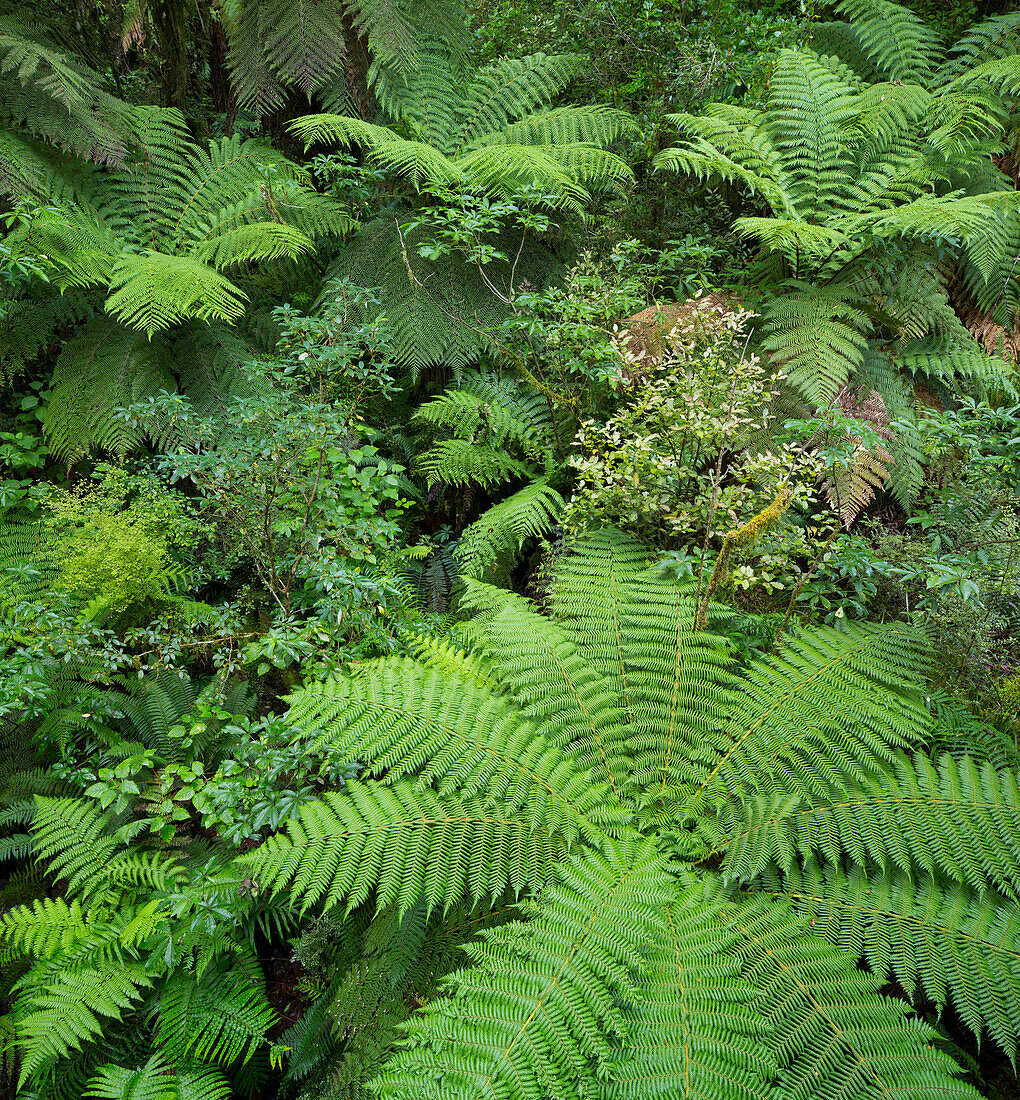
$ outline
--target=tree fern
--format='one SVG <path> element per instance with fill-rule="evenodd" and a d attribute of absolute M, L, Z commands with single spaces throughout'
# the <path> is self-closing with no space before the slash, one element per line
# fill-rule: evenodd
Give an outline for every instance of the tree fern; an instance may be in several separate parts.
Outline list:
<path fill-rule="evenodd" d="M 594 191 L 614 191 L 631 179 L 630 167 L 606 147 L 633 128 L 632 120 L 620 111 L 598 106 L 549 107 L 579 67 L 579 57 L 536 55 L 519 60 L 505 60 L 472 72 L 460 54 L 439 40 L 418 49 L 409 63 L 395 70 L 377 66 L 375 92 L 392 125 L 382 126 L 353 114 L 313 114 L 297 120 L 291 129 L 309 145 L 327 143 L 353 147 L 415 191 L 442 188 L 491 200 L 506 198 L 525 205 L 582 212 Z M 415 370 L 440 362 L 456 368 L 473 361 L 487 344 L 486 333 L 507 316 L 506 301 L 493 294 L 475 265 L 456 255 L 433 261 L 416 255 L 421 238 L 420 219 L 405 233 L 397 233 L 392 216 L 365 225 L 340 261 L 340 272 L 361 285 L 380 287 L 384 309 L 392 321 L 397 358 Z M 503 299 L 515 296 L 524 280 L 540 286 L 556 264 L 540 242 L 524 239 L 515 229 L 498 233 L 497 250 L 517 261 L 498 260 L 486 266 L 487 281 L 507 286 Z M 408 194 L 408 203 L 417 207 L 421 200 Z"/>
<path fill-rule="evenodd" d="M 83 1095 L 89 1078 L 95 1088 L 132 1088 L 147 1096 L 159 1076 L 172 1097 L 222 1095 L 222 1078 L 198 1064 L 213 1060 L 234 1072 L 262 1047 L 266 1029 L 276 1019 L 266 1000 L 263 978 L 243 942 L 233 938 L 234 918 L 220 909 L 220 925 L 191 915 L 209 904 L 210 864 L 195 866 L 188 852 L 173 857 L 164 846 L 129 842 L 139 831 L 85 800 L 37 797 L 32 833 L 36 855 L 46 863 L 51 880 L 62 879 L 68 897 L 38 899 L 9 909 L 0 920 L 0 942 L 28 960 L 27 970 L 17 983 L 12 1013 L 21 1084 L 46 1085 L 46 1095 Z M 141 1049 L 151 1061 L 139 1071 L 126 1070 Z M 117 1037 L 132 1026 L 139 1043 L 126 1043 Z M 167 1062 L 177 1065 L 179 1081 L 166 1078 Z"/>
<path fill-rule="evenodd" d="M 585 186 L 605 188 L 630 177 L 624 161 L 603 149 L 633 127 L 626 115 L 606 107 L 564 107 L 534 115 L 537 108 L 546 107 L 577 69 L 578 57 L 537 55 L 518 61 L 504 61 L 477 72 L 465 83 L 453 68 L 443 71 L 443 50 L 429 59 L 442 75 L 408 84 L 406 94 L 394 96 L 391 105 L 397 121 L 406 124 L 413 136 L 411 141 L 388 128 L 369 124 L 357 117 L 324 114 L 302 117 L 291 127 L 308 144 L 328 142 L 359 145 L 378 163 L 415 185 L 472 186 L 508 196 L 527 188 L 558 197 L 568 206 L 586 197 Z"/>
<path fill-rule="evenodd" d="M 175 112 L 141 107 L 134 113 L 134 147 L 124 170 L 75 169 L 46 180 L 50 204 L 12 235 L 21 249 L 52 266 L 55 287 L 88 289 L 101 298 L 110 320 L 84 314 L 85 323 L 62 347 L 55 371 L 53 399 L 48 410 L 47 430 L 58 455 L 74 461 L 94 445 L 121 455 L 140 440 L 117 413 L 124 406 L 178 386 L 173 367 L 180 362 L 183 383 L 192 371 L 191 358 L 174 354 L 177 338 L 191 345 L 211 342 L 196 333 L 195 322 L 235 322 L 246 310 L 247 297 L 231 276 L 251 264 L 291 259 L 312 250 L 312 238 L 342 233 L 350 220 L 335 202 L 313 191 L 304 172 L 275 151 L 250 140 L 223 138 L 202 148 L 192 142 L 181 116 Z"/>
<path fill-rule="evenodd" d="M 933 64 L 939 56 L 939 37 L 919 16 L 907 8 L 890 0 L 841 0 L 837 12 L 851 23 L 856 40 L 875 68 L 887 80 L 920 83 L 924 83 L 931 78 Z"/>
<path fill-rule="evenodd" d="M 941 170 L 954 187 L 962 187 L 970 193 L 1013 192 L 1012 181 L 995 167 L 994 158 L 1016 143 L 1015 94 L 1020 82 L 1020 24 L 1015 13 L 994 16 L 974 25 L 944 54 L 937 34 L 913 12 L 889 0 L 850 0 L 836 9 L 850 22 L 822 24 L 813 34 L 812 47 L 819 53 L 835 52 L 865 85 L 865 93 L 888 109 L 888 104 L 911 101 L 928 144 L 944 158 Z M 1017 314 L 1016 280 L 1011 269 L 1018 219 L 1015 209 L 966 238 L 960 265 L 971 304 L 989 319 L 1012 330 Z"/>
<path fill-rule="evenodd" d="M 372 52 L 377 62 L 399 72 L 411 66 L 420 47 L 430 35 L 441 37 L 457 55 L 467 52 L 467 34 L 461 6 L 448 0 L 432 0 L 416 7 L 400 0 L 357 0 L 339 6 L 305 0 L 297 5 L 274 0 L 229 0 L 224 4 L 223 18 L 229 45 L 229 61 L 237 102 L 258 117 L 281 105 L 288 89 L 298 89 L 310 99 L 314 95 L 333 109 L 338 106 L 367 110 L 366 89 L 351 74 L 351 57 Z"/>
<path fill-rule="evenodd" d="M 726 611 L 712 606 L 700 631 L 699 593 L 648 562 L 642 546 L 611 532 L 586 539 L 554 569 L 545 615 L 516 596 L 470 581 L 463 602 L 478 613 L 463 633 L 472 650 L 460 656 L 425 645 L 420 662 L 390 658 L 295 693 L 288 721 L 311 730 L 342 759 L 369 762 L 361 781 L 305 807 L 286 832 L 241 858 L 253 878 L 302 905 L 395 907 L 412 921 L 461 906 L 465 896 L 502 904 L 521 891 L 523 912 L 467 950 L 475 965 L 451 975 L 407 1025 L 409 1039 L 382 1068 L 376 1087 L 387 1096 L 673 1095 L 755 1096 L 972 1094 L 907 1005 L 879 995 L 888 972 L 924 1003 L 954 1004 L 974 1030 L 985 1027 L 1011 1055 L 1020 1012 L 1012 940 L 1019 882 L 1014 857 L 1020 826 L 1016 776 L 964 759 L 927 757 L 931 720 L 922 695 L 924 641 L 906 626 L 803 630 L 787 638 L 778 654 L 733 664 L 721 634 Z M 341 1047 L 343 1081 L 364 1081 L 354 1048 Z M 542 849 L 527 878 L 514 870 L 527 842 Z M 362 1047 L 375 1063 L 389 1048 Z M 493 822 L 485 834 L 475 831 L 483 813 Z M 873 972 L 857 969 L 863 953 Z"/>
<path fill-rule="evenodd" d="M 203 1067 L 181 1070 L 171 1064 L 161 1052 L 157 1052 L 142 1067 L 131 1069 L 112 1065 L 102 1067 L 92 1080 L 85 1095 L 96 1100 L 229 1100 L 231 1093 L 229 1082 L 215 1068 Z"/>
<path fill-rule="evenodd" d="M 873 349 L 895 336 L 893 356 L 901 371 L 979 382 L 988 362 L 957 326 L 924 368 L 913 347 L 944 330 L 944 315 L 929 314 L 923 325 L 917 310 L 931 297 L 945 296 L 945 273 L 929 263 L 927 277 L 933 288 L 908 294 L 917 255 L 901 241 L 935 242 L 964 251 L 979 283 L 995 278 L 1008 258 L 1009 241 L 1018 219 L 1016 195 L 989 179 L 981 166 L 999 122 L 986 112 L 947 128 L 938 95 L 905 80 L 934 78 L 930 38 L 917 17 L 887 0 L 865 0 L 851 5 L 856 19 L 849 32 L 877 69 L 896 82 L 871 85 L 809 53 L 782 54 L 765 105 L 759 112 L 718 105 L 701 117 L 673 116 L 688 138 L 685 145 L 659 155 L 658 164 L 704 177 L 724 178 L 747 187 L 771 208 L 771 215 L 739 218 L 734 228 L 761 244 L 760 275 L 785 281 L 765 310 L 764 345 L 793 388 L 813 405 L 829 405 L 844 385 L 861 385 Z M 958 160 L 951 191 L 943 154 L 952 143 Z M 888 386 L 875 386 L 890 403 L 895 399 Z M 906 29 L 894 36 L 889 20 Z"/>
<path fill-rule="evenodd" d="M 132 109 L 108 93 L 100 76 L 53 41 L 43 20 L 5 13 L 0 15 L 0 126 L 0 145 L 4 153 L 0 170 L 0 192 L 18 196 L 34 195 L 51 168 L 49 157 L 31 139 L 42 140 L 99 163 L 121 163 L 127 157 L 132 128 Z"/>
<path fill-rule="evenodd" d="M 492 492 L 521 480 L 527 484 L 489 508 L 463 532 L 455 552 L 464 574 L 477 577 L 513 563 L 530 541 L 546 534 L 559 518 L 565 501 L 550 483 L 555 466 L 556 430 L 545 398 L 523 385 L 484 374 L 475 374 L 421 407 L 414 415 L 413 422 L 453 434 L 453 438 L 438 440 L 416 460 L 416 468 L 431 488 L 436 485 L 462 486 Z"/>

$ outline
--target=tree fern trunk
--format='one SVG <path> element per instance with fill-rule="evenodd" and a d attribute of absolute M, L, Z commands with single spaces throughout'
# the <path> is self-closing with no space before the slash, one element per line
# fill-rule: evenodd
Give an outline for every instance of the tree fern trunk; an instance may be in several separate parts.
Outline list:
<path fill-rule="evenodd" d="M 364 120 L 371 120 L 376 112 L 376 103 L 368 84 L 368 73 L 372 58 L 371 52 L 367 36 L 356 26 L 350 10 L 345 7 L 343 14 L 343 24 L 345 45 L 344 62 L 344 69 L 350 88 L 352 98 L 359 114 Z"/>

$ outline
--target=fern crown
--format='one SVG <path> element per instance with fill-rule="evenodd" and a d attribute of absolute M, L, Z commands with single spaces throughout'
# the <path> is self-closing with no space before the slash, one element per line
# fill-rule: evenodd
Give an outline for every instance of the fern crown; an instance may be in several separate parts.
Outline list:
<path fill-rule="evenodd" d="M 647 1086 L 709 1096 L 918 1094 L 931 1087 L 959 1097 L 974 1095 L 904 1005 L 878 995 L 888 972 L 918 996 L 956 1004 L 975 1034 L 985 1029 L 1015 1057 L 1020 981 L 1013 959 L 1019 880 L 1012 857 L 1020 827 L 1020 794 L 1014 777 L 974 760 L 926 756 L 929 717 L 919 690 L 924 641 L 904 626 L 803 630 L 773 656 L 738 667 L 717 634 L 694 630 L 695 592 L 647 562 L 640 546 L 614 533 L 591 537 L 557 565 L 545 616 L 520 597 L 471 581 L 463 603 L 475 611 L 460 652 L 424 642 L 418 660 L 383 659 L 352 676 L 306 688 L 292 697 L 291 720 L 312 731 L 344 761 L 368 761 L 358 782 L 305 807 L 284 833 L 242 858 L 254 880 L 300 905 L 416 921 L 523 898 L 519 917 L 483 931 L 465 947 L 474 964 L 449 976 L 440 995 L 416 1014 L 402 1001 L 385 1000 L 411 1038 L 383 1068 L 375 1086 L 386 1096 L 575 1097 L 598 1081 L 607 1094 L 647 1094 Z M 873 973 L 856 968 L 863 952 Z"/>

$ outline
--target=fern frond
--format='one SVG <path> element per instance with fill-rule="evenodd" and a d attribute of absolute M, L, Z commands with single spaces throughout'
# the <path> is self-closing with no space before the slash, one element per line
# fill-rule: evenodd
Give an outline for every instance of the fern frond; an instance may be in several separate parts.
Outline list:
<path fill-rule="evenodd" d="M 914 746 L 925 739 L 930 719 L 923 703 L 918 675 L 926 654 L 925 638 L 909 627 L 848 624 L 845 632 L 821 628 L 803 631 L 787 641 L 782 652 L 750 667 L 726 722 L 727 733 L 716 741 L 721 755 L 698 786 L 693 802 L 731 797 L 735 791 L 786 796 L 800 791 L 824 799 L 830 792 L 843 790 L 848 779 L 879 774 L 882 761 L 891 762 L 897 750 Z M 913 679 L 914 693 L 905 688 Z"/>
<path fill-rule="evenodd" d="M 448 798 L 402 780 L 388 785 L 349 783 L 344 794 L 330 792 L 302 808 L 298 819 L 287 822 L 287 836 L 277 836 L 241 858 L 261 887 L 277 893 L 288 889 L 305 910 L 320 902 L 326 910 L 345 901 L 348 912 L 374 895 L 378 910 L 396 904 L 402 913 L 423 897 L 429 910 L 448 907 L 467 893 L 476 900 L 499 897 L 504 891 L 535 890 L 545 881 L 550 864 L 563 852 L 564 844 L 557 830 L 533 826 L 526 816 L 518 816 L 470 797 Z"/>
<path fill-rule="evenodd" d="M 626 1031 L 620 1001 L 634 998 L 633 973 L 638 969 L 656 909 L 675 898 L 675 886 L 653 844 L 620 844 L 562 867 L 560 880 L 543 891 L 541 904 L 529 923 L 485 932 L 482 942 L 465 947 L 475 964 L 446 980 L 452 995 L 432 1002 L 409 1024 L 411 1043 L 388 1064 L 375 1085 L 381 1097 L 501 1097 L 512 1100 L 541 1095 L 560 1100 L 576 1100 L 581 1081 L 592 1072 L 606 1077 L 615 1058 L 613 1041 Z"/>
<path fill-rule="evenodd" d="M 792 1097 L 833 1096 L 900 1099 L 935 1093 L 960 1100 L 975 1100 L 973 1092 L 950 1057 L 934 1047 L 935 1032 L 912 1016 L 904 1003 L 877 994 L 885 979 L 858 970 L 856 954 L 838 950 L 813 935 L 817 926 L 759 901 L 720 911 L 736 938 L 735 949 L 743 964 L 743 977 L 758 990 L 755 1006 L 762 1018 L 761 1046 L 779 1063 L 778 1081 L 785 1094 Z"/>
<path fill-rule="evenodd" d="M 773 360 L 795 390 L 815 405 L 827 405 L 863 364 L 872 321 L 859 306 L 853 289 L 836 284 L 826 288 L 800 287 L 774 299 L 769 305 L 766 317 L 766 337 L 761 346 L 772 353 Z"/>
<path fill-rule="evenodd" d="M 439 484 L 464 485 L 472 482 L 487 488 L 508 480 L 533 476 L 536 472 L 530 464 L 521 461 L 494 447 L 485 447 L 462 439 L 442 440 L 420 456 L 416 462 L 417 470 L 424 476 L 429 487 Z"/>
<path fill-rule="evenodd" d="M 589 196 L 569 166 L 562 166 L 553 155 L 553 151 L 538 146 L 501 144 L 482 147 L 470 151 L 458 158 L 457 164 L 475 184 L 487 191 L 509 196 L 524 190 L 550 195 L 560 207 L 581 212 Z M 612 154 L 602 154 L 617 160 Z"/>
<path fill-rule="evenodd" d="M 339 759 L 371 760 L 370 771 L 390 781 L 421 772 L 417 786 L 436 789 L 444 797 L 458 792 L 509 815 L 517 815 L 552 833 L 562 833 L 571 841 L 579 835 L 600 836 L 600 830 L 590 819 L 607 824 L 614 819 L 597 808 L 606 790 L 537 731 L 502 693 L 493 695 L 475 676 L 451 677 L 408 661 L 389 660 L 374 664 L 371 675 L 309 688 L 295 697 L 291 720 L 312 729 L 324 728 L 322 743 L 332 747 Z M 380 813 L 399 813 L 397 804 L 381 805 Z M 454 693 L 445 688 L 452 682 L 458 686 Z"/>
<path fill-rule="evenodd" d="M 194 706 L 198 694 L 195 683 L 186 675 L 175 671 L 163 670 L 155 674 L 128 682 L 128 695 L 113 695 L 112 702 L 129 721 L 131 735 L 144 742 L 146 746 L 157 750 L 166 761 L 183 762 L 183 750 L 175 730 L 180 728 L 180 721 Z"/>
<path fill-rule="evenodd" d="M 159 339 L 147 340 L 144 334 L 110 322 L 96 321 L 63 345 L 54 370 L 52 398 L 46 413 L 45 430 L 53 451 L 64 460 L 75 460 L 95 445 L 117 454 L 124 454 L 140 439 L 139 433 L 116 415 L 120 409 L 163 391 L 173 392 L 176 388 L 167 363 L 167 348 Z"/>
<path fill-rule="evenodd" d="M 231 1092 L 229 1083 L 219 1070 L 210 1067 L 178 1068 L 162 1051 L 157 1051 L 145 1064 L 135 1070 L 113 1065 L 102 1066 L 91 1081 L 84 1096 L 97 1100 L 230 1100 Z"/>
<path fill-rule="evenodd" d="M 621 799 L 620 787 L 628 774 L 628 762 L 624 749 L 627 727 L 613 683 L 596 673 L 561 628 L 535 613 L 508 606 L 488 621 L 482 629 L 484 652 L 505 691 L 517 700 L 525 719 L 542 728 L 544 736 L 559 748 L 568 749 L 582 767 L 590 770 L 596 781 L 612 785 L 614 798 Z"/>
<path fill-rule="evenodd" d="M 104 90 L 102 77 L 47 39 L 39 21 L 5 13 L 0 19 L 0 84 L 2 88 L 4 113 L 31 134 L 99 163 L 120 163 L 126 157 L 131 126 L 131 110 Z"/>
<path fill-rule="evenodd" d="M 18 1045 L 22 1059 L 18 1085 L 23 1085 L 41 1070 L 43 1066 L 82 1048 L 85 1043 L 101 1034 L 109 1019 L 120 1020 L 125 1010 L 133 1007 L 142 995 L 140 990 L 150 986 L 151 982 L 142 965 L 113 960 L 101 967 L 75 967 L 60 971 L 40 991 L 36 991 L 17 1017 Z"/>
<path fill-rule="evenodd" d="M 491 508 L 465 530 L 457 547 L 457 556 L 465 574 L 477 577 L 494 568 L 497 563 L 516 560 L 528 539 L 542 537 L 556 524 L 565 506 L 562 496 L 542 479 L 526 486 Z"/>
<path fill-rule="evenodd" d="M 500 131 L 516 121 L 533 115 L 537 108 L 548 105 L 578 71 L 583 60 L 579 54 L 546 55 L 539 53 L 519 59 L 503 59 L 478 71 L 465 93 L 463 111 L 456 132 L 449 137 L 449 147 L 458 153 L 476 147 L 485 135 Z"/>
<path fill-rule="evenodd" d="M 0 920 L 0 937 L 8 944 L 27 954 L 40 958 L 47 958 L 69 948 L 74 944 L 87 938 L 88 929 L 79 903 L 75 900 L 69 905 L 64 898 L 34 899 L 30 904 L 19 906 L 5 913 Z"/>
<path fill-rule="evenodd" d="M 447 389 L 443 394 L 423 404 L 414 414 L 413 421 L 447 428 L 464 439 L 474 438 L 481 430 L 495 447 L 502 448 L 511 443 L 521 448 L 526 456 L 536 462 L 544 462 L 553 439 L 553 431 L 546 402 L 535 403 L 539 395 L 529 392 L 517 383 L 502 381 L 483 374 L 470 374 L 461 380 L 459 387 Z"/>
<path fill-rule="evenodd" d="M 879 79 L 879 74 L 874 62 L 865 51 L 858 38 L 854 24 L 840 21 L 822 21 L 809 24 L 807 43 L 811 50 L 823 60 L 829 57 L 833 58 L 846 67 L 859 81 L 870 83 Z"/>
<path fill-rule="evenodd" d="M 908 8 L 890 0 L 842 0 L 835 9 L 852 24 L 857 42 L 885 79 L 923 84 L 929 83 L 940 53 L 940 40 L 937 34 L 917 15 Z"/>
<path fill-rule="evenodd" d="M 94 803 L 83 799 L 49 798 L 37 795 L 35 799 L 36 813 L 33 830 L 35 848 L 40 858 L 49 860 L 51 874 L 67 879 L 71 889 L 87 897 L 102 886 L 108 861 L 121 846 L 118 841 L 108 834 L 109 818 L 98 811 Z"/>
<path fill-rule="evenodd" d="M 943 692 L 933 692 L 929 698 L 934 722 L 929 751 L 937 754 L 948 753 L 957 758 L 972 757 L 979 761 L 988 761 L 995 770 L 1010 769 L 1020 771 L 1020 752 L 1012 740 L 998 730 L 975 717 L 961 699 Z"/>
<path fill-rule="evenodd" d="M 762 1083 L 777 1076 L 777 1059 L 760 1041 L 760 1020 L 754 1010 L 755 990 L 741 977 L 741 962 L 734 949 L 736 935 L 720 917 L 721 904 L 696 885 L 688 885 L 657 913 L 657 921 L 647 939 L 635 1002 L 627 1010 L 627 1055 L 618 1060 L 610 1081 L 597 1094 L 607 1100 L 668 1100 L 673 1097 L 749 1100 L 762 1096 Z"/>
<path fill-rule="evenodd" d="M 608 531 L 586 535 L 573 546 L 573 552 L 559 559 L 549 599 L 560 625 L 597 672 L 611 681 L 619 694 L 629 722 L 632 716 L 631 685 L 627 665 L 624 621 L 634 602 L 630 581 L 647 565 L 648 550 L 636 540 L 617 531 Z"/>
<path fill-rule="evenodd" d="M 1012 12 L 988 18 L 974 25 L 951 46 L 950 55 L 938 69 L 937 78 L 939 83 L 949 81 L 969 71 L 973 72 L 991 62 L 1011 60 L 1015 67 L 1017 54 L 1020 50 L 1020 12 Z"/>
<path fill-rule="evenodd" d="M 809 54 L 783 50 L 773 78 L 774 91 L 769 102 L 769 134 L 777 153 L 782 157 L 787 190 L 797 213 L 805 219 L 815 220 L 838 204 L 851 179 L 854 161 L 842 140 L 841 129 L 858 108 L 853 90 Z"/>
<path fill-rule="evenodd" d="M 293 258 L 313 250 L 313 243 L 303 232 L 288 225 L 282 225 L 276 222 L 257 222 L 232 229 L 203 241 L 193 250 L 195 259 L 218 270 L 252 261 L 272 261 L 285 258 Z"/>
<path fill-rule="evenodd" d="M 180 971 L 167 979 L 159 998 L 158 1042 L 175 1055 L 190 1054 L 201 1060 L 210 1060 L 226 1065 L 239 1060 L 246 1062 L 253 1056 L 276 1016 L 267 1001 L 262 983 L 254 978 L 255 973 L 261 974 L 257 965 L 243 969 L 226 966 L 221 959 L 205 969 L 200 978 Z"/>
<path fill-rule="evenodd" d="M 633 758 L 632 782 L 646 801 L 664 802 L 676 793 L 676 789 L 700 778 L 707 763 L 713 758 L 711 746 L 725 717 L 726 690 L 732 683 L 732 665 L 718 638 L 708 632 L 695 629 L 700 597 L 693 585 L 678 584 L 674 578 L 651 567 L 631 578 L 625 594 L 617 594 L 619 621 L 623 636 L 629 640 L 618 675 L 627 688 L 631 720 L 628 746 Z M 710 697 L 703 688 L 709 681 L 716 686 Z"/>
<path fill-rule="evenodd" d="M 1014 773 L 945 755 L 936 764 L 920 755 L 896 758 L 895 768 L 851 786 L 834 801 L 817 803 L 779 796 L 770 802 L 752 798 L 742 811 L 733 806 L 732 827 L 727 831 L 725 875 L 748 882 L 773 862 L 785 873 L 792 871 L 799 859 L 819 855 L 834 867 L 846 856 L 864 871 L 874 866 L 912 875 L 919 871 L 953 881 L 980 895 L 993 888 L 1015 900 L 1020 898 L 1020 872 L 1014 855 L 1020 830 L 1020 787 Z"/>
<path fill-rule="evenodd" d="M 510 145 L 527 144 L 550 146 L 589 144 L 605 148 L 621 138 L 635 131 L 636 125 L 632 117 L 622 111 L 602 106 L 561 107 L 530 113 L 519 121 L 512 122 L 498 130 L 483 134 L 471 144 L 483 145 L 491 142 Z"/>
<path fill-rule="evenodd" d="M 122 255 L 111 270 L 110 294 L 106 304 L 107 311 L 125 325 L 144 332 L 150 339 L 154 332 L 191 317 L 229 321 L 235 320 L 243 314 L 246 297 L 242 291 L 211 267 L 194 257 L 168 255 L 154 250 L 148 250 L 138 255 Z"/>
<path fill-rule="evenodd" d="M 855 957 L 862 956 L 881 981 L 889 973 L 912 995 L 923 994 L 941 1007 L 951 998 L 966 1025 L 978 1038 L 986 1028 L 996 1043 L 1015 1061 L 1020 1027 L 1020 951 L 1016 928 L 1016 905 L 989 891 L 978 897 L 960 886 L 943 887 L 924 875 L 914 879 L 893 871 L 869 876 L 858 870 L 837 873 L 809 863 L 803 870 L 763 881 L 762 889 L 775 896 L 789 898 L 797 911 L 814 922 L 812 930 Z"/>

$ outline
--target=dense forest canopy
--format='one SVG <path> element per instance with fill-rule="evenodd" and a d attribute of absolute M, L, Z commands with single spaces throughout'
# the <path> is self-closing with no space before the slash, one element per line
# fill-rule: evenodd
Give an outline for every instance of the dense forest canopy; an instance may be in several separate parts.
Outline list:
<path fill-rule="evenodd" d="M 867 1100 L 1016 1097 L 1020 1031 L 1020 11 L 1008 0 L 765 0 L 269 0 L 0 0 L 0 1095 L 37 1100 Z"/>

